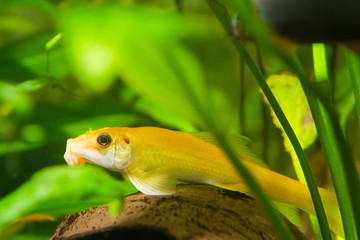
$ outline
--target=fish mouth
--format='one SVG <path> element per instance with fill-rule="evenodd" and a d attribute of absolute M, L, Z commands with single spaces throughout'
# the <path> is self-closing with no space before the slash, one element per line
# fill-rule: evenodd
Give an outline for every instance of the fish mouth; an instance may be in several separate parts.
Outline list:
<path fill-rule="evenodd" d="M 71 139 L 70 138 L 67 142 L 66 149 L 66 153 L 65 151 L 64 158 L 65 160 L 69 166 L 81 166 L 85 164 L 87 162 L 89 162 L 89 160 L 88 160 L 72 150 L 72 146 L 73 140 Z"/>
<path fill-rule="evenodd" d="M 64 155 L 64 157 L 66 161 L 69 166 L 81 166 L 85 164 L 88 160 L 82 157 L 77 154 L 70 151 L 66 151 Z"/>

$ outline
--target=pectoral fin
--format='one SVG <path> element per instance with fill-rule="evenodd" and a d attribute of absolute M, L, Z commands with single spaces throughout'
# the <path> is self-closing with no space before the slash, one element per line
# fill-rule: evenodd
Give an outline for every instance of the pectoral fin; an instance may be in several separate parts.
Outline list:
<path fill-rule="evenodd" d="M 173 179 L 168 175 L 164 173 L 160 170 L 154 170 L 146 172 L 147 171 L 138 170 L 132 172 L 128 174 L 128 178 L 139 191 L 147 195 L 169 195 L 175 193 L 176 189 L 176 185 L 177 181 Z"/>
<path fill-rule="evenodd" d="M 274 203 L 280 212 L 292 223 L 297 226 L 300 226 L 301 224 L 301 218 L 300 214 L 299 209 L 291 205 L 284 203 L 275 201 Z"/>

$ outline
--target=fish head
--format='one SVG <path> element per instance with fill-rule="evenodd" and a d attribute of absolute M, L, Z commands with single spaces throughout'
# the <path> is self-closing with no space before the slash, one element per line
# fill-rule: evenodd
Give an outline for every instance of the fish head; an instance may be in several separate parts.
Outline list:
<path fill-rule="evenodd" d="M 73 166 L 83 165 L 87 162 L 95 164 L 114 171 L 120 171 L 129 167 L 133 159 L 132 148 L 128 135 L 120 128 L 104 128 L 96 130 L 90 130 L 83 134 L 75 138 L 69 139 L 67 141 L 66 150 L 64 157 L 68 165 Z"/>

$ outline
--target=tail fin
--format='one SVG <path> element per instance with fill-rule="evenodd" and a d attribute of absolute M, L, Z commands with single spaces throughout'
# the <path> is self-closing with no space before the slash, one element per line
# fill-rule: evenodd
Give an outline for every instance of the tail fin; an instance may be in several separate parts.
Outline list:
<path fill-rule="evenodd" d="M 236 150 L 239 157 L 250 171 L 251 171 L 271 199 L 276 202 L 278 209 L 295 224 L 299 220 L 295 210 L 293 209 L 299 208 L 314 216 L 315 213 L 314 206 L 307 186 L 295 180 L 279 174 L 268 169 L 265 163 L 260 160 L 247 146 L 249 139 L 239 135 L 232 135 L 229 140 L 234 149 Z M 339 209 L 335 193 L 331 191 L 322 188 L 318 188 L 320 193 L 331 230 L 337 235 L 344 238 L 343 226 Z M 239 178 L 239 182 L 231 184 L 217 183 L 210 183 L 213 185 L 228 189 L 234 191 L 242 192 L 253 196 L 253 195 L 247 185 Z M 192 133 L 192 135 L 202 140 L 217 146 L 217 143 L 211 134 L 203 132 L 199 133 Z M 295 206 L 290 208 L 289 205 Z"/>
<path fill-rule="evenodd" d="M 299 183 L 296 186 L 297 194 L 288 194 L 286 199 L 277 197 L 277 195 L 270 191 L 268 191 L 269 196 L 276 204 L 280 212 L 284 214 L 290 221 L 296 225 L 297 219 L 298 221 L 298 216 L 295 211 L 291 210 L 292 209 L 299 208 L 311 215 L 316 215 L 314 208 L 309 192 L 306 186 Z M 344 234 L 342 221 L 335 193 L 331 191 L 321 188 L 319 190 L 326 214 L 330 228 L 335 234 L 343 238 L 344 238 Z M 219 187 L 222 187 L 230 190 L 243 192 L 248 194 L 252 196 L 251 192 L 248 188 L 245 183 L 241 182 L 237 184 L 231 185 L 218 184 Z M 288 208 L 289 204 L 295 207 Z M 288 192 L 286 193 L 291 193 L 287 187 Z M 280 191 L 277 188 L 275 192 Z M 278 184 L 274 186 L 280 186 Z"/>

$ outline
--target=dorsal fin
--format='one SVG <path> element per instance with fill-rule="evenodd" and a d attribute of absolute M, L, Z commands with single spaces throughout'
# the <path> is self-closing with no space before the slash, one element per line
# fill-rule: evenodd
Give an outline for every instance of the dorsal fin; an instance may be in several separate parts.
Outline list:
<path fill-rule="evenodd" d="M 249 149 L 247 145 L 251 140 L 245 136 L 233 134 L 228 136 L 229 141 L 234 150 L 237 152 L 239 158 L 241 159 L 245 159 L 263 167 L 268 168 L 267 164 L 262 160 L 256 156 L 256 154 Z M 196 133 L 191 133 L 193 136 L 219 147 L 219 145 L 213 135 L 209 132 L 198 132 Z"/>

